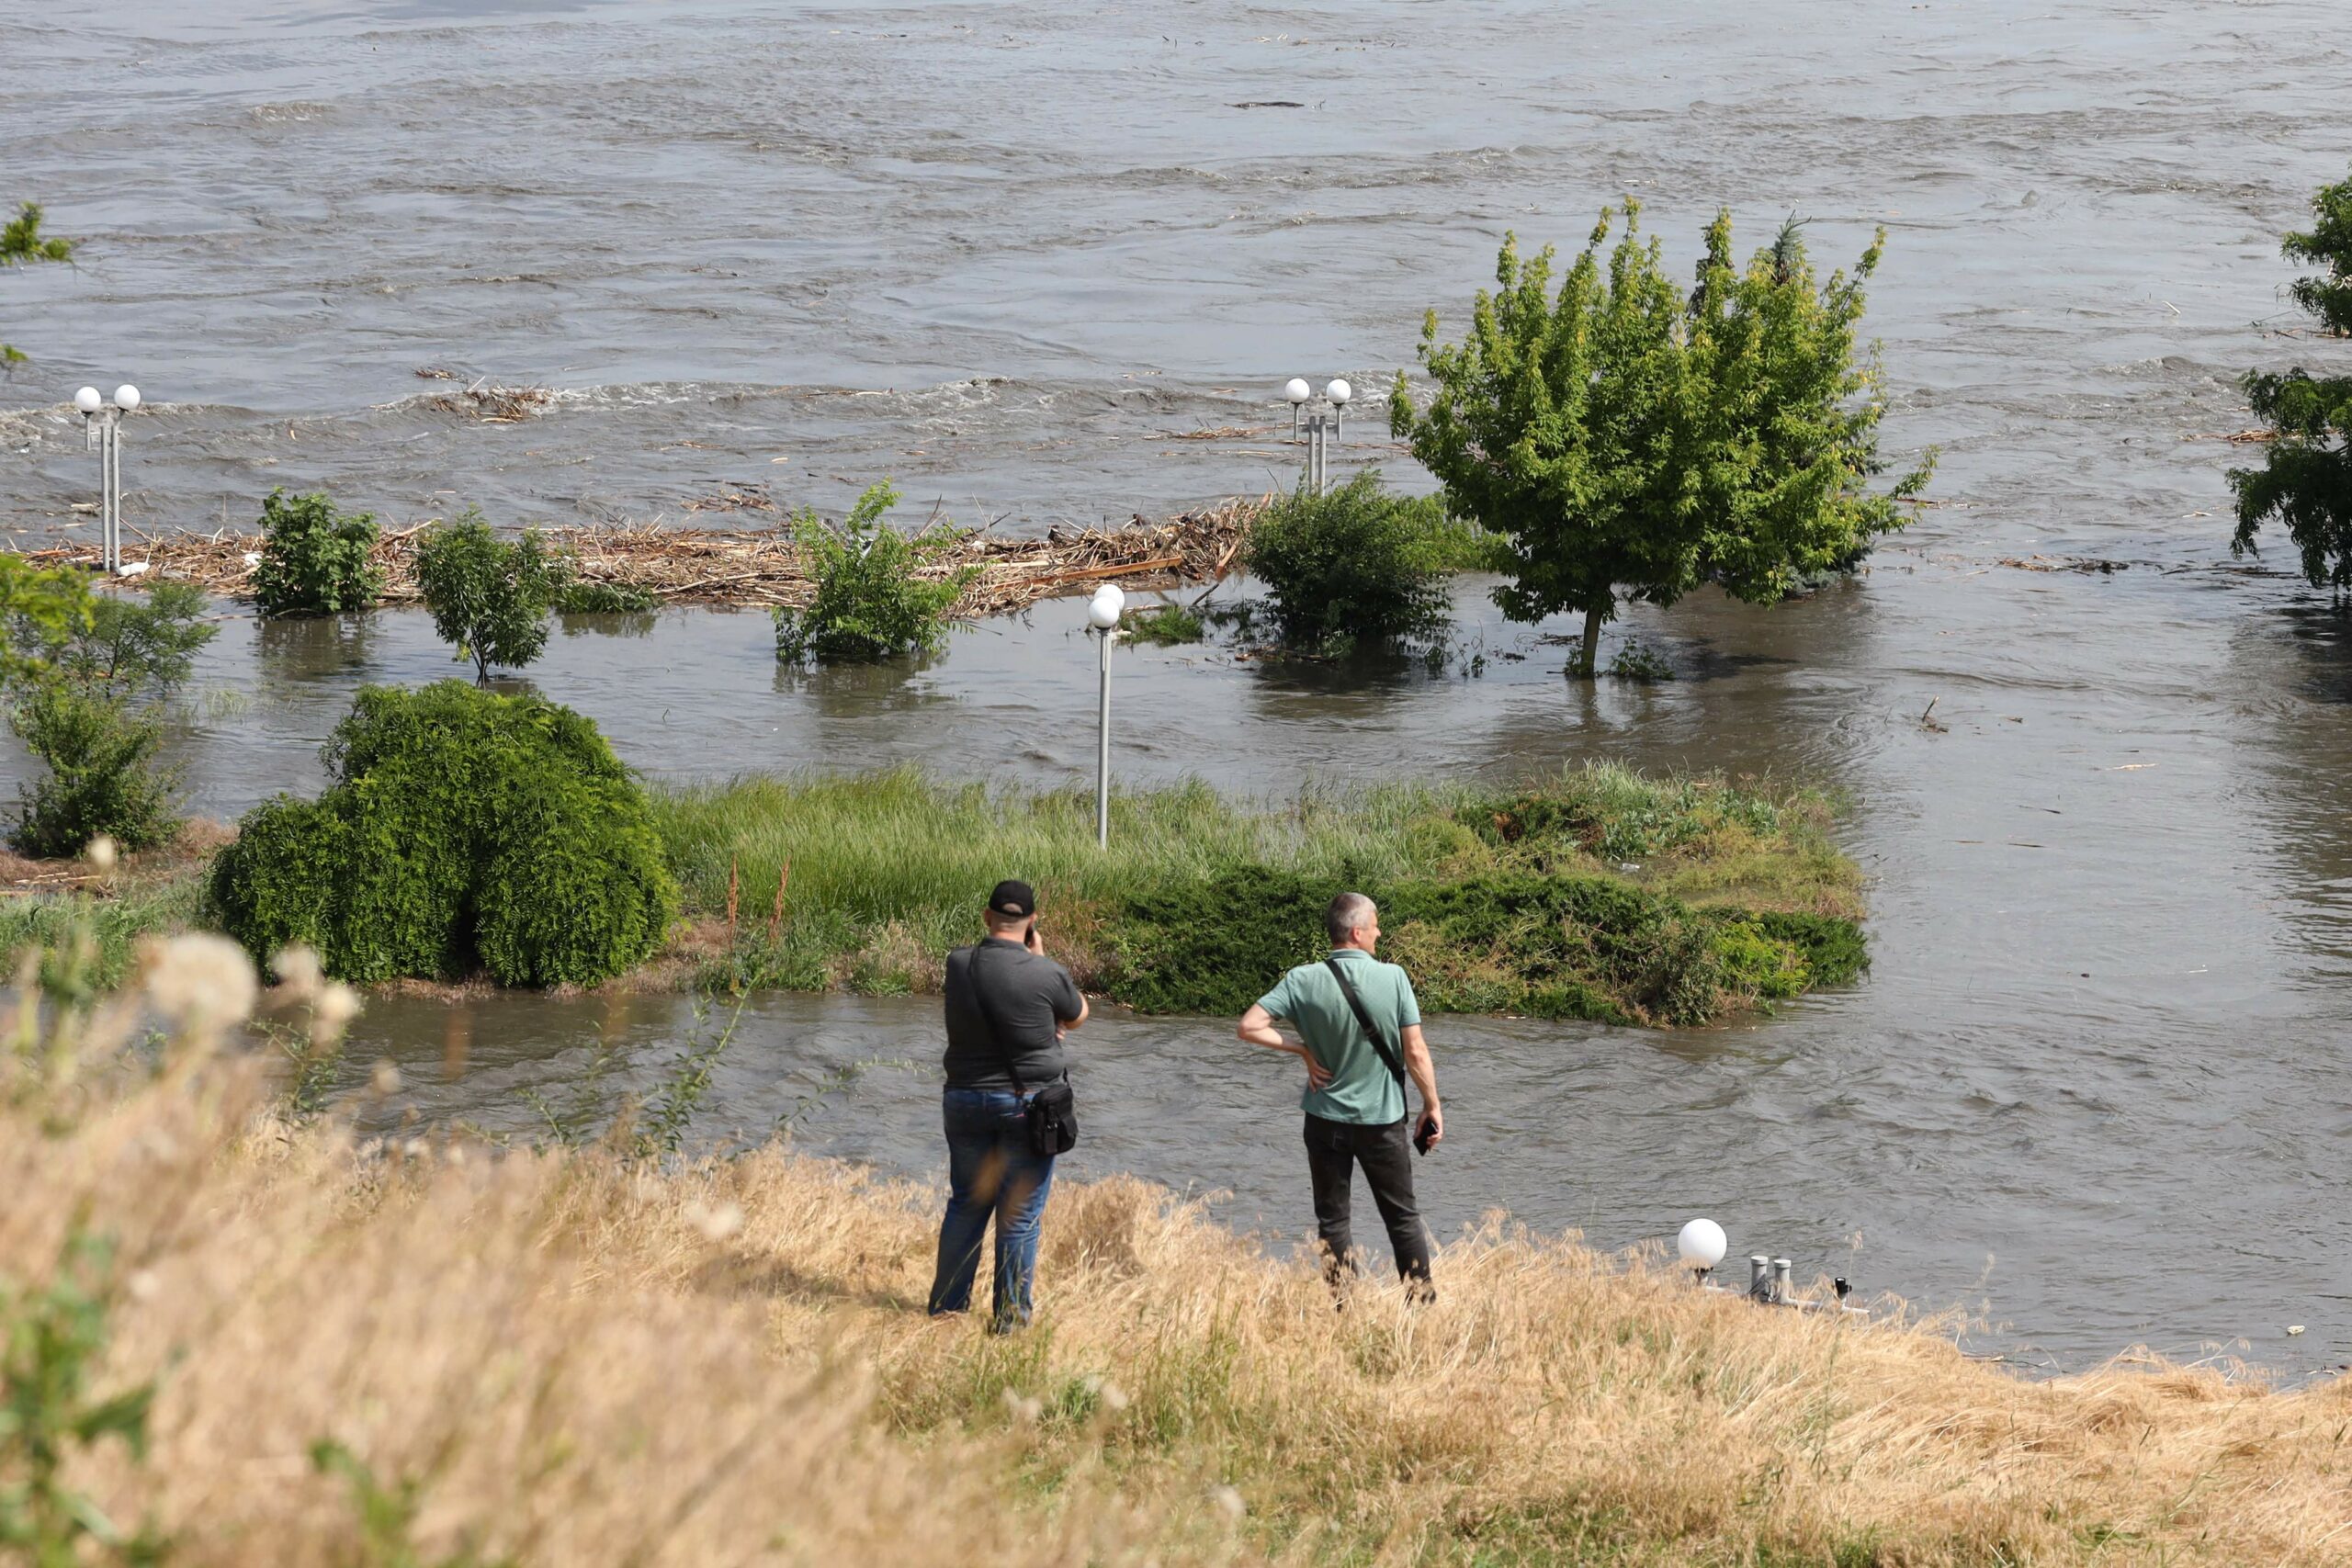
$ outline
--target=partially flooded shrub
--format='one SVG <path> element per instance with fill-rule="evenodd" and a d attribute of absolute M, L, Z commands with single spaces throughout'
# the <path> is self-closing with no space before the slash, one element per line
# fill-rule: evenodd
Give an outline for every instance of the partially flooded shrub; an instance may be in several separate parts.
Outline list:
<path fill-rule="evenodd" d="M 458 657 L 474 662 L 478 682 L 486 682 L 493 666 L 518 670 L 537 659 L 548 636 L 548 617 L 568 577 L 567 562 L 548 549 L 540 536 L 529 528 L 512 539 L 501 537 L 473 507 L 456 519 L 432 526 L 418 546 L 414 563 L 418 586 L 440 637 L 456 647 Z"/>
<path fill-rule="evenodd" d="M 805 610 L 780 607 L 774 612 L 778 659 L 789 663 L 876 662 L 910 653 L 936 651 L 945 639 L 948 612 L 978 571 L 968 567 L 928 579 L 916 574 L 942 559 L 959 536 L 941 530 L 905 534 L 888 525 L 886 515 L 899 496 L 886 480 L 868 488 L 838 527 L 804 510 L 795 524 L 808 574 L 817 585 L 814 599 Z"/>
<path fill-rule="evenodd" d="M 261 521 L 265 542 L 252 576 L 254 595 L 265 616 L 336 615 L 372 607 L 384 591 L 384 570 L 371 560 L 379 532 L 371 513 L 340 512 L 324 491 L 289 498 L 281 487 L 265 500 Z"/>
<path fill-rule="evenodd" d="M 10 840 L 22 852 L 44 858 L 72 857 L 100 835 L 134 851 L 168 840 L 181 826 L 175 807 L 180 771 L 155 763 L 164 731 L 158 707 L 192 672 L 195 656 L 217 633 L 203 619 L 207 596 L 191 584 L 159 581 L 146 596 L 109 595 L 89 599 L 85 616 L 62 624 L 20 614 L 11 616 L 6 632 L 18 668 L 9 725 L 50 772 L 21 793 L 19 819 Z"/>
<path fill-rule="evenodd" d="M 1365 469 L 1341 487 L 1318 496 L 1302 490 L 1271 506 L 1251 527 L 1247 568 L 1271 592 L 1275 627 L 1283 645 L 1304 651 L 1341 656 L 1360 647 L 1399 641 L 1436 632 L 1449 616 L 1448 579 L 1453 572 L 1490 564 L 1495 545 L 1487 536 L 1448 517 L 1434 497 L 1407 498 L 1385 491 L 1375 469 Z"/>
<path fill-rule="evenodd" d="M 678 903 L 642 790 L 585 717 L 539 698 L 498 696 L 452 680 L 416 691 L 367 687 L 322 751 L 335 783 L 314 802 L 280 796 L 247 815 L 238 840 L 216 860 L 209 893 L 215 919 L 257 958 L 298 942 L 317 950 L 329 973 L 348 980 L 462 976 L 479 964 L 502 985 L 594 984 L 639 964 L 657 948 Z"/>

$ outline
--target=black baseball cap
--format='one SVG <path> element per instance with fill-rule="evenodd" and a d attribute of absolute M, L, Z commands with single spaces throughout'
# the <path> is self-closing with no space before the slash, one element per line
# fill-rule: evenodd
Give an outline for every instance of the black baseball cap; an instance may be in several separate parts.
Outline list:
<path fill-rule="evenodd" d="M 1008 879 L 996 885 L 989 897 L 989 909 L 1000 915 L 1015 918 L 1033 916 L 1036 911 L 1036 901 L 1034 890 L 1026 882 Z"/>

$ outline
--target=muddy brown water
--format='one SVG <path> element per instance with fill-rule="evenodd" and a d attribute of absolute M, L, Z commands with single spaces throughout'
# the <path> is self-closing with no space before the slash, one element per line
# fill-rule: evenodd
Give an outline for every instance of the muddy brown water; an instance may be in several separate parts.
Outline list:
<path fill-rule="evenodd" d="M 1279 667 L 1203 649 L 1120 654 L 1122 776 L 1268 795 L 1412 771 L 1505 778 L 1590 757 L 1807 777 L 1851 798 L 1846 841 L 1871 876 L 1873 967 L 1864 983 L 1727 1029 L 1678 1033 L 1453 1019 L 1434 1028 L 1453 1132 L 1424 1179 L 1442 1233 L 1491 1208 L 1619 1247 L 1713 1213 L 1733 1242 L 1988 1319 L 1974 1342 L 2031 1365 L 2080 1365 L 2142 1341 L 2178 1355 L 2228 1348 L 2294 1377 L 2352 1359 L 2352 1077 L 2343 1043 L 2352 955 L 2352 655 L 2344 623 L 2270 563 L 2229 559 L 2224 482 L 2242 367 L 2344 352 L 2290 336 L 2275 236 L 2345 164 L 2342 33 L 2326 4 L 1656 6 L 862 6 L 131 0 L 105 10 L 0 14 L 0 198 L 39 195 L 88 263 L 0 277 L 0 333 L 36 357 L 0 390 L 0 523 L 28 541 L 80 536 L 92 466 L 62 402 L 84 380 L 146 389 L 125 457 L 135 525 L 241 524 L 268 485 L 324 483 L 401 521 L 473 500 L 506 522 L 673 514 L 722 485 L 836 506 L 878 472 L 961 517 L 1017 530 L 1262 489 L 1296 467 L 1272 433 L 1179 442 L 1186 430 L 1283 425 L 1268 392 L 1292 373 L 1383 386 L 1433 302 L 1455 314 L 1504 231 L 1575 243 L 1600 201 L 1631 188 L 1679 259 L 1717 202 L 1736 203 L 1751 241 L 1794 210 L 1826 264 L 1892 231 L 1871 315 L 1891 373 L 1890 450 L 1943 445 L 1934 507 L 1859 581 L 1769 613 L 1703 597 L 1624 623 L 1678 670 L 1668 684 L 1567 686 L 1551 626 L 1510 627 L 1464 583 L 1459 641 L 1485 669 Z M 1072 604 L 967 630 L 924 668 L 780 674 L 761 616 L 694 611 L 556 637 L 533 682 L 599 719 L 625 757 L 663 779 L 917 761 L 947 775 L 1068 784 L 1091 768 L 1091 669 Z M 1212 1021 L 1106 1018 L 1079 1037 L 1090 1133 L 1075 1169 L 1142 1171 L 1281 1241 L 1308 1225 L 1288 1079 Z M 697 1132 L 760 1137 L 784 1121 L 805 1145 L 921 1174 L 937 1165 L 932 1003 L 763 995 L 752 1000 Z M 403 1113 L 520 1131 L 611 1042 L 610 1090 L 649 1083 L 695 1031 L 684 1001 L 510 998 L 458 1005 L 381 998 L 360 1022 L 354 1057 L 404 1065 Z M 421 615 L 288 627 L 232 618 L 202 662 L 181 745 L 197 807 L 220 817 L 318 779 L 315 748 L 357 683 L 451 672 Z M 431 404 L 474 377 L 558 391 L 541 418 L 484 425 Z M 1345 456 L 1424 483 L 1362 420 Z M 2122 563 L 2115 571 L 2025 570 L 2064 556 Z"/>

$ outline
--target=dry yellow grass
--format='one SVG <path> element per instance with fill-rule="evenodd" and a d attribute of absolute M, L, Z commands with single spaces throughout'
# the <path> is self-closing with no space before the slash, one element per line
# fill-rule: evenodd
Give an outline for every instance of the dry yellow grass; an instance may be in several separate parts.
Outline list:
<path fill-rule="evenodd" d="M 461 1552 L 553 1564 L 1436 1562 L 1891 1563 L 2352 1562 L 2352 1384 L 2280 1394 L 2211 1370 L 2134 1369 L 2030 1383 L 1966 1359 L 1930 1332 L 1760 1310 L 1497 1221 L 1443 1250 L 1437 1305 L 1419 1312 L 1375 1286 L 1337 1315 L 1317 1280 L 1132 1179 L 1065 1186 L 1048 1213 L 1038 1328 L 1014 1339 L 923 1317 L 936 1196 L 778 1148 L 664 1173 L 599 1151 L 522 1155 L 435 1143 L 369 1152 L 336 1126 L 280 1121 L 257 1062 L 180 1048 L 164 1074 L 0 1053 L 0 1275 L 44 1280 L 74 1229 L 116 1239 L 114 1335 L 96 1392 L 159 1380 L 146 1465 L 105 1443 L 70 1472 L 119 1519 L 155 1518 L 182 1564 L 443 1564 Z M 386 1487 L 417 1483 L 411 1558 L 361 1531 L 351 1486 L 310 1462 L 318 1438 L 345 1443 Z"/>

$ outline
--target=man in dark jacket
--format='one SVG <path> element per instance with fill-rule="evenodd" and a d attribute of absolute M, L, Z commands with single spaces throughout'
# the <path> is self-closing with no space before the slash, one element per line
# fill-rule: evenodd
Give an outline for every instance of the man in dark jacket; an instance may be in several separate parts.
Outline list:
<path fill-rule="evenodd" d="M 1025 1325 L 1031 1316 L 1033 1279 L 1041 1222 L 1050 1188 L 1055 1157 L 1035 1152 L 1028 1135 L 1026 1108 L 1039 1088 L 1067 1075 L 1062 1035 L 1086 1021 L 1089 1007 L 1067 970 L 1046 956 L 1036 931 L 1035 896 L 1027 883 L 1007 880 L 992 889 L 984 917 L 987 936 L 973 946 L 955 950 L 946 960 L 944 1122 L 949 1155 L 949 1190 L 928 1310 L 934 1315 L 967 1310 L 983 1239 L 995 1222 L 995 1258 L 992 1329 L 1001 1333 Z"/>

